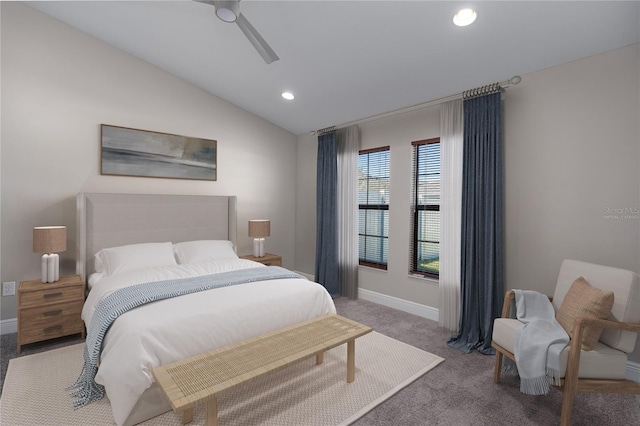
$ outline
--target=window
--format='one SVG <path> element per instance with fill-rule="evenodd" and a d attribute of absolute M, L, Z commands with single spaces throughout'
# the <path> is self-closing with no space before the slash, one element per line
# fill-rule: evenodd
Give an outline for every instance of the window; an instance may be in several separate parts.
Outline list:
<path fill-rule="evenodd" d="M 388 258 L 389 201 L 389 186 L 390 182 L 389 169 L 389 146 L 359 152 L 358 172 L 359 233 L 359 264 L 387 270 Z"/>
<path fill-rule="evenodd" d="M 413 176 L 412 185 L 413 189 L 411 254 L 410 259 L 410 273 L 435 278 L 439 277 L 439 249 L 440 227 L 440 142 L 439 138 L 431 139 L 412 142 L 414 152 L 413 157 Z"/>

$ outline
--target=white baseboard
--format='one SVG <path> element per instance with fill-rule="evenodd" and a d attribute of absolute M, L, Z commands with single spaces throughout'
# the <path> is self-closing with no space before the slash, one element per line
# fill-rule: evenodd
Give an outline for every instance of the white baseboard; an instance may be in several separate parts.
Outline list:
<path fill-rule="evenodd" d="M 438 309 L 425 305 L 406 300 L 365 289 L 359 288 L 358 293 L 359 298 L 393 308 L 429 319 L 435 321 L 439 321 L 439 313 Z"/>
<path fill-rule="evenodd" d="M 0 335 L 8 334 L 17 332 L 17 318 L 10 318 L 12 319 L 0 320 Z"/>
<path fill-rule="evenodd" d="M 628 361 L 627 363 L 626 374 L 627 379 L 630 380 L 640 383 L 640 363 L 632 362 L 633 361 Z"/>

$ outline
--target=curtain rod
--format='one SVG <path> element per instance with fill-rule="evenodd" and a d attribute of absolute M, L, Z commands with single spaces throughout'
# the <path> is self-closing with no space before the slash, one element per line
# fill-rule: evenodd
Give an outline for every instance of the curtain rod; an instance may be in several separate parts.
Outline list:
<path fill-rule="evenodd" d="M 429 107 L 460 98 L 469 99 L 476 97 L 481 96 L 505 89 L 513 85 L 519 84 L 522 79 L 517 75 L 507 80 L 479 87 L 474 89 L 468 90 L 452 95 L 435 99 L 427 102 L 395 110 L 365 118 L 313 131 L 310 133 L 320 135 L 334 131 L 342 128 L 374 121 L 402 114 Z"/>

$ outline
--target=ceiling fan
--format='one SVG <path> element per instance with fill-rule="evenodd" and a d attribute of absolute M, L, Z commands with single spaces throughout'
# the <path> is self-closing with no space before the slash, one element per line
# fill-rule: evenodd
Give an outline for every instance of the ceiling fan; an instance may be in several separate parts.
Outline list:
<path fill-rule="evenodd" d="M 195 0 L 204 3 L 214 5 L 216 16 L 221 20 L 228 23 L 235 22 L 247 38 L 262 57 L 267 64 L 279 60 L 278 56 L 246 18 L 240 13 L 239 6 L 240 0 L 217 0 L 211 1 Z"/>

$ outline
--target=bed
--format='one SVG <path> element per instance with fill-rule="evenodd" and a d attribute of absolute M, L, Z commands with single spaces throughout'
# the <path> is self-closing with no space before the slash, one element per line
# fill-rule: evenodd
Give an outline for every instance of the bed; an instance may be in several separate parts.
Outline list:
<path fill-rule="evenodd" d="M 329 313 L 335 313 L 335 307 L 327 291 L 319 285 L 301 277 L 252 282 L 194 293 L 146 304 L 123 314 L 112 324 L 105 336 L 96 381 L 103 386 L 111 403 L 114 420 L 119 426 L 136 424 L 170 410 L 169 406 L 153 379 L 152 368 L 259 335 Z M 91 284 L 82 315 L 88 329 L 98 302 L 119 288 L 142 283 L 214 274 L 224 274 L 234 270 L 267 268 L 261 264 L 237 258 L 236 196 L 147 195 L 129 194 L 84 194 L 77 196 L 77 272 Z M 176 255 L 174 264 L 170 262 L 167 250 Z"/>

